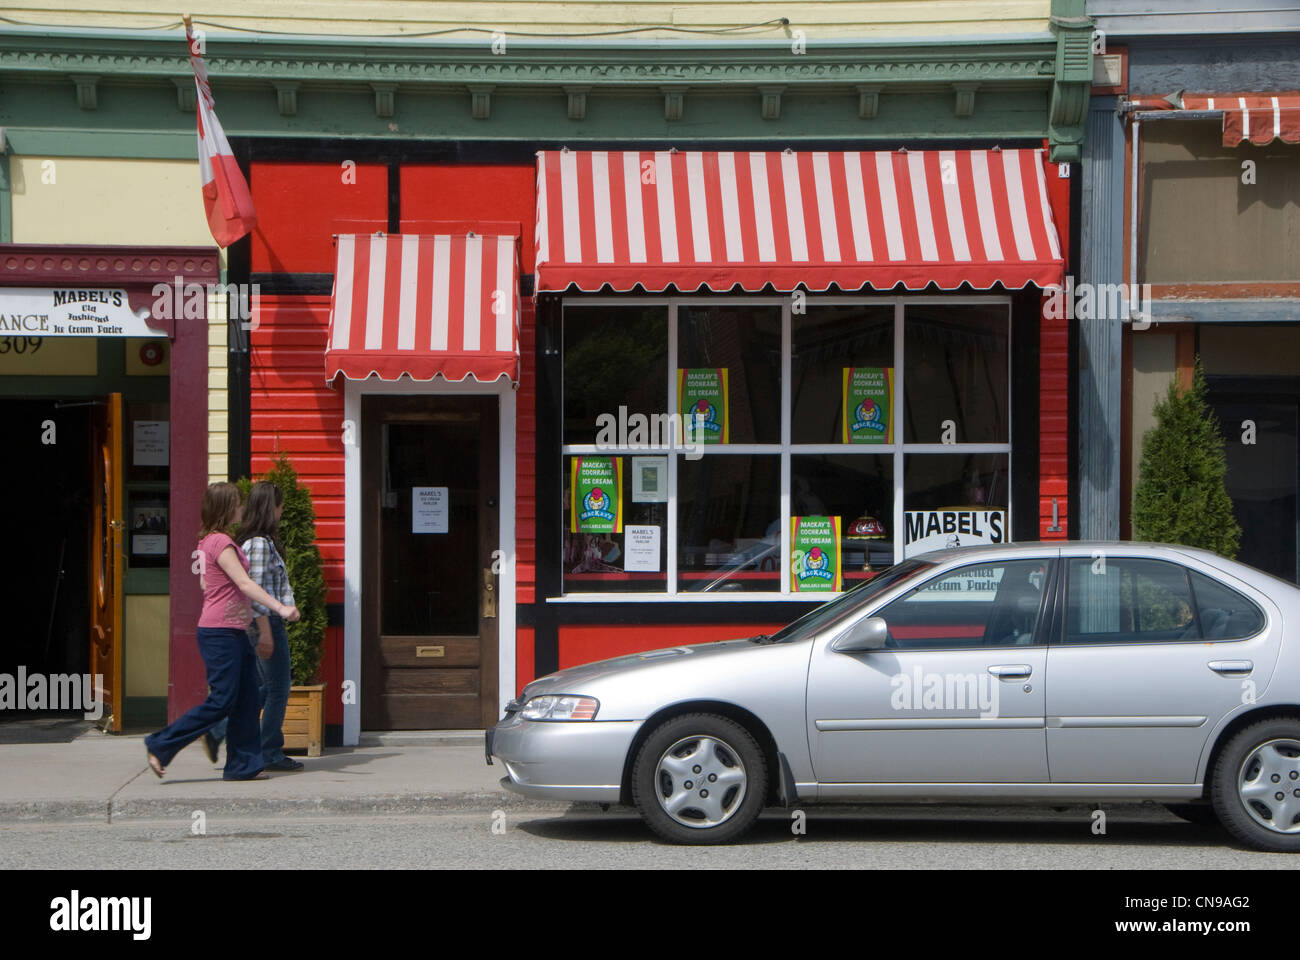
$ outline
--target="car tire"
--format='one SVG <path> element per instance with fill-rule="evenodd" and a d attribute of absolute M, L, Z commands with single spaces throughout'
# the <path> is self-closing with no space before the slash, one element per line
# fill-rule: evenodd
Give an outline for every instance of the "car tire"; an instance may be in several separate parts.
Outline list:
<path fill-rule="evenodd" d="M 633 803 L 648 826 L 661 838 L 677 844 L 719 844 L 737 839 L 752 827 L 764 807 L 768 784 L 767 762 L 755 739 L 743 726 L 728 718 L 714 714 L 696 713 L 673 718 L 656 727 L 642 744 L 634 762 L 631 781 Z"/>
<path fill-rule="evenodd" d="M 1201 826 L 1219 828 L 1221 824 L 1212 806 L 1208 804 L 1201 803 L 1199 804 L 1190 803 L 1186 804 L 1166 804 L 1166 809 L 1171 813 L 1187 822 Z"/>
<path fill-rule="evenodd" d="M 1213 769 L 1211 795 L 1214 809 L 1222 825 L 1242 844 L 1253 849 L 1277 852 L 1300 852 L 1300 824 L 1281 822 L 1284 817 L 1293 819 L 1300 806 L 1300 719 L 1263 720 L 1236 733 L 1223 748 Z"/>

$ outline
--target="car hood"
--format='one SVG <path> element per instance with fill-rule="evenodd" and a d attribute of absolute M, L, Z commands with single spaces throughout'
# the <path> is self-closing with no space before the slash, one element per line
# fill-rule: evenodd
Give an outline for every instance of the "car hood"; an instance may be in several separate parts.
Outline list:
<path fill-rule="evenodd" d="M 622 680 L 634 676 L 641 679 L 646 675 L 686 669 L 696 670 L 704 663 L 720 657 L 737 657 L 762 648 L 745 638 L 738 639 L 658 649 L 627 655 L 568 668 L 535 680 L 526 686 L 519 699 L 521 703 L 532 697 L 547 694 L 595 694 L 593 684 L 614 679 Z"/>

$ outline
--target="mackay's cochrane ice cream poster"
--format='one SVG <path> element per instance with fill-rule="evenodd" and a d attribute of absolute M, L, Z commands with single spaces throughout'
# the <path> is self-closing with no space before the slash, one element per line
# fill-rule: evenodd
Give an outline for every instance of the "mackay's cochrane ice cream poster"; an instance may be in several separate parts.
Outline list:
<path fill-rule="evenodd" d="M 621 533 L 623 528 L 622 495 L 622 457 L 574 456 L 571 463 L 570 492 L 570 533 Z"/>
<path fill-rule="evenodd" d="M 729 444 L 728 393 L 728 368 L 678 368 L 678 407 L 685 430 L 697 431 L 699 435 L 687 438 L 698 444 Z"/>
<path fill-rule="evenodd" d="M 839 516 L 792 517 L 791 546 L 792 553 L 791 586 L 792 592 L 839 592 L 842 587 L 842 573 L 840 544 L 841 520 Z"/>
<path fill-rule="evenodd" d="M 842 443 L 892 443 L 891 399 L 893 367 L 845 367 L 843 373 L 842 404 Z"/>

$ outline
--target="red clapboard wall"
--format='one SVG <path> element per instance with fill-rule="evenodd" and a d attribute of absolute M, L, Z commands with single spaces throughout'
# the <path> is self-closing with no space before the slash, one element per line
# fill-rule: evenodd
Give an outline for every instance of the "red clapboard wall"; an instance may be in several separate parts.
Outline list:
<path fill-rule="evenodd" d="M 1069 503 L 1068 498 L 1069 426 L 1069 320 L 1042 318 L 1040 309 L 1039 534 L 1042 539 L 1066 539 L 1068 534 Z M 1068 268 L 1070 231 L 1069 178 L 1061 177 L 1058 164 L 1049 162 L 1044 152 L 1044 177 L 1063 256 Z M 1057 502 L 1057 520 L 1060 530 L 1051 531 L 1054 498 Z"/>
<path fill-rule="evenodd" d="M 344 578 L 344 498 L 343 395 L 325 384 L 323 355 L 327 336 L 329 297 L 316 296 L 263 296 L 250 339 L 251 394 L 250 403 L 252 470 L 255 477 L 267 471 L 277 452 L 287 453 L 303 484 L 311 491 L 316 516 L 317 544 L 323 558 L 328 603 L 342 603 Z M 343 635 L 341 626 L 328 628 L 320 677 L 327 683 L 326 724 L 342 724 Z"/>

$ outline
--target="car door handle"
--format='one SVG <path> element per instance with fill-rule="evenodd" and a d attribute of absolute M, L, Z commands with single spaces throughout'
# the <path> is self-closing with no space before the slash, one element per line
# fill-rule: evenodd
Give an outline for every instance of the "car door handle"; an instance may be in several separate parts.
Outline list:
<path fill-rule="evenodd" d="M 1226 676 L 1243 676 L 1253 672 L 1253 662 L 1249 660 L 1218 660 L 1208 662 L 1209 669 Z"/>
<path fill-rule="evenodd" d="M 1003 679 L 1021 679 L 1028 678 L 1032 673 L 1032 667 L 1028 664 L 1003 664 L 999 665 L 991 665 L 987 668 L 989 673 Z"/>

